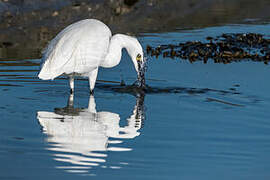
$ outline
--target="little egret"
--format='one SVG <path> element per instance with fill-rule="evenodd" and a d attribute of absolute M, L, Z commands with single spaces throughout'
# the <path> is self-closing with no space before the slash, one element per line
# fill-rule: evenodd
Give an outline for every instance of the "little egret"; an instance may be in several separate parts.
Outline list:
<path fill-rule="evenodd" d="M 142 64 L 143 58 L 143 50 L 138 40 L 134 37 L 122 34 L 116 34 L 112 36 L 110 29 L 101 21 L 94 19 L 84 19 L 68 26 L 59 33 L 49 44 L 43 54 L 42 61 L 42 65 L 38 77 L 43 80 L 52 80 L 61 75 L 67 75 L 70 79 L 69 81 L 72 94 L 74 91 L 74 76 L 89 77 L 90 93 L 93 93 L 93 89 L 94 89 L 99 67 L 110 68 L 118 65 L 121 59 L 122 49 L 125 48 L 131 58 L 138 76 L 140 75 L 140 67 L 138 63 Z"/>

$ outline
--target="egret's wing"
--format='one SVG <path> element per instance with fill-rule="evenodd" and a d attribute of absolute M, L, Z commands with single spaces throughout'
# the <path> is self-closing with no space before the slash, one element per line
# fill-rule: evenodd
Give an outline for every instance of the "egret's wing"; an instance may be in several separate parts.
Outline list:
<path fill-rule="evenodd" d="M 83 23 L 76 23 L 67 27 L 58 34 L 49 44 L 43 53 L 43 59 L 44 63 L 48 63 L 51 67 L 49 68 L 56 69 L 63 66 L 69 59 L 67 59 L 67 57 L 69 58 L 73 52 L 71 51 L 77 48 L 75 48 L 78 40 L 80 39 L 78 34 L 77 36 L 76 33 L 81 34 L 82 29 L 78 28 L 83 25 L 81 24 Z"/>
<path fill-rule="evenodd" d="M 101 60 L 103 60 L 107 52 L 109 44 L 109 40 L 111 36 L 111 32 L 107 26 L 101 22 L 96 20 L 84 20 L 77 23 L 71 25 L 66 28 L 57 35 L 51 42 L 47 48 L 44 54 L 43 58 L 45 62 L 42 69 L 48 69 L 55 77 L 63 73 L 67 73 L 67 74 L 75 72 L 80 73 L 86 73 L 99 66 Z"/>
<path fill-rule="evenodd" d="M 71 65 L 73 68 L 73 72 L 83 73 L 88 71 L 89 69 L 98 67 L 99 66 L 101 61 L 103 61 L 107 53 L 109 42 L 110 36 L 106 35 L 102 35 L 98 34 L 94 35 L 87 32 L 83 32 L 85 33 L 84 38 L 79 41 L 76 46 L 76 49 L 72 55 L 71 55 L 70 64 L 67 64 L 67 66 Z M 69 69 L 72 67 L 68 68 Z"/>

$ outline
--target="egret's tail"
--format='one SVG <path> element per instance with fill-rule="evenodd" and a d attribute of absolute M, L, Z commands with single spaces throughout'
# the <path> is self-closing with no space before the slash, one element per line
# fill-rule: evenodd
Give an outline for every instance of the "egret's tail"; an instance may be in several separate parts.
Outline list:
<path fill-rule="evenodd" d="M 51 71 L 51 67 L 50 69 L 47 63 L 45 63 L 41 69 L 38 75 L 39 78 L 43 80 L 52 80 L 56 77 L 60 75 L 61 73 L 59 74 L 54 73 L 56 72 L 52 73 Z"/>
<path fill-rule="evenodd" d="M 40 79 L 45 80 L 52 80 L 53 79 L 52 75 L 48 72 L 44 72 L 43 69 L 39 72 L 38 76 Z"/>

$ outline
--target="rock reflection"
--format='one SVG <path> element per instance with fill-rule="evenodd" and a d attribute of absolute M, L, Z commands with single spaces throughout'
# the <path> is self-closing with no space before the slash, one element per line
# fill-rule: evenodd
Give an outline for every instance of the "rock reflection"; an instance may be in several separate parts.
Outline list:
<path fill-rule="evenodd" d="M 127 120 L 127 125 L 123 127 L 119 126 L 120 116 L 115 113 L 102 111 L 97 113 L 94 96 L 90 96 L 88 108 L 74 108 L 73 103 L 73 95 L 70 95 L 67 106 L 63 108 L 55 108 L 54 112 L 40 111 L 37 112 L 37 118 L 43 130 L 43 133 L 49 136 L 45 139 L 49 144 L 48 150 L 53 151 L 54 160 L 67 163 L 67 165 L 55 167 L 69 172 L 78 173 L 88 173 L 92 167 L 102 165 L 101 167 L 120 168 L 120 166 L 127 163 L 124 162 L 114 166 L 106 166 L 106 158 L 107 156 L 106 151 L 131 151 L 132 148 L 119 147 L 117 144 L 121 144 L 124 139 L 133 139 L 141 134 L 137 131 L 141 128 L 145 118 L 144 109 L 144 94 L 138 94 L 137 97 L 135 106 L 131 115 Z"/>

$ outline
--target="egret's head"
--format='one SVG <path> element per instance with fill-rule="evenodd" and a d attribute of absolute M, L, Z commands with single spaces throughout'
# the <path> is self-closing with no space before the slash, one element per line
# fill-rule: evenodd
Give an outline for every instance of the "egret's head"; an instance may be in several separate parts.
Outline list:
<path fill-rule="evenodd" d="M 137 72 L 137 78 L 138 78 L 136 82 L 137 82 L 137 85 L 141 88 L 145 89 L 146 88 L 145 83 L 145 78 L 146 64 L 145 60 L 143 56 L 143 53 L 141 45 L 138 42 L 138 47 L 139 48 L 135 49 L 135 52 L 133 56 L 131 56 L 133 62 L 136 70 Z"/>
<path fill-rule="evenodd" d="M 135 65 L 136 63 L 135 68 L 138 74 L 141 72 L 144 65 L 144 62 L 143 53 L 137 53 L 135 62 L 133 59 L 133 61 Z"/>
<path fill-rule="evenodd" d="M 142 47 L 140 43 L 136 38 L 132 37 L 130 40 L 131 44 L 130 43 L 128 47 L 127 45 L 127 49 L 128 53 L 130 56 L 133 62 L 135 69 L 136 70 L 138 75 L 140 74 L 138 73 L 142 70 L 139 68 L 143 66 L 141 66 L 144 62 L 144 56 Z"/>

